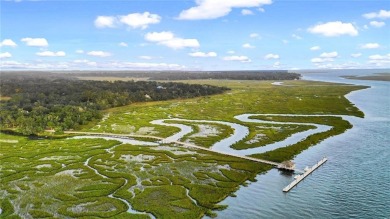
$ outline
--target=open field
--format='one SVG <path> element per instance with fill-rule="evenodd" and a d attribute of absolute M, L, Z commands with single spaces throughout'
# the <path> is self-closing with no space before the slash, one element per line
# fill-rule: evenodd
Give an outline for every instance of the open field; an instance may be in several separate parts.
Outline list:
<path fill-rule="evenodd" d="M 0 176 L 1 218 L 41 218 L 46 217 L 67 218 L 81 217 L 150 218 L 151 214 L 158 218 L 199 218 L 205 215 L 214 216 L 216 211 L 226 207 L 217 204 L 229 195 L 233 196 L 240 185 L 244 185 L 258 174 L 270 170 L 271 166 L 239 158 L 177 145 L 173 143 L 164 143 L 146 138 L 137 138 L 137 140 L 153 142 L 158 146 L 147 146 L 124 144 L 114 140 L 92 139 L 45 139 L 31 140 L 25 137 L 0 134 Z M 233 134 L 232 128 L 216 122 L 221 121 L 239 124 L 248 128 L 250 132 L 244 139 L 233 144 L 232 148 L 241 149 L 259 147 L 282 140 L 295 133 L 314 128 L 307 125 L 247 123 L 234 118 L 237 115 L 246 113 L 261 114 L 289 114 L 347 115 L 363 117 L 363 113 L 349 102 L 344 95 L 352 91 L 362 89 L 366 87 L 303 81 L 285 81 L 282 86 L 272 85 L 272 81 L 231 81 L 203 80 L 185 82 L 190 83 L 202 83 L 220 86 L 226 86 L 232 89 L 223 94 L 190 99 L 142 103 L 106 110 L 103 119 L 84 127 L 82 131 L 156 136 L 166 138 L 181 130 L 176 127 L 150 124 L 153 120 L 178 118 L 183 119 L 166 122 L 191 126 L 193 130 L 181 139 L 207 148 Z M 252 154 L 251 156 L 278 162 L 291 159 L 302 151 L 331 136 L 342 133 L 352 126 L 340 117 L 330 116 L 298 117 L 274 116 L 253 116 L 258 119 L 285 122 L 324 124 L 333 127 L 329 131 L 318 133 L 292 145 L 261 154 Z M 184 120 L 201 120 L 216 121 L 193 123 Z"/>

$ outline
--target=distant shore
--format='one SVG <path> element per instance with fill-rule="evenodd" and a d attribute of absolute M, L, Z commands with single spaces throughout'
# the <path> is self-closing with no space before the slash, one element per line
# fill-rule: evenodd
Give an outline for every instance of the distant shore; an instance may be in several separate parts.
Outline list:
<path fill-rule="evenodd" d="M 352 76 L 354 75 L 346 76 L 340 76 L 347 79 L 363 80 L 367 80 L 382 81 L 390 81 L 390 73 L 379 73 L 375 74 L 366 76 Z"/>

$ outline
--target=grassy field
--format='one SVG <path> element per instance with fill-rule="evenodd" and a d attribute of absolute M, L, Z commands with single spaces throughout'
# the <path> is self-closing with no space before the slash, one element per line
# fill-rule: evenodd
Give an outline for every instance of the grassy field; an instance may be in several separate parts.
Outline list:
<path fill-rule="evenodd" d="M 257 174 L 262 173 L 273 167 L 242 159 L 175 145 L 162 143 L 158 146 L 141 146 L 125 144 L 112 140 L 108 141 L 101 139 L 42 139 L 32 140 L 25 137 L 0 133 L 0 218 L 149 218 L 148 213 L 158 218 L 199 218 L 204 215 L 215 216 L 215 211 L 225 209 L 217 204 L 228 196 L 234 196 L 234 192 L 242 185 L 255 178 Z M 221 95 L 182 100 L 143 103 L 107 110 L 103 119 L 84 127 L 84 131 L 158 136 L 167 137 L 178 132 L 178 128 L 149 124 L 152 120 L 174 118 L 233 122 L 249 127 L 250 133 L 246 138 L 232 146 L 239 149 L 257 147 L 287 138 L 291 134 L 314 128 L 306 125 L 276 125 L 247 123 L 238 121 L 234 116 L 245 113 L 313 114 L 348 115 L 363 117 L 363 113 L 349 102 L 343 95 L 365 87 L 316 82 L 298 81 L 285 81 L 283 86 L 271 85 L 271 81 L 233 81 L 204 80 L 200 81 L 184 81 L 188 83 L 202 83 L 229 87 L 233 89 Z M 336 116 L 316 117 L 294 117 L 273 116 L 271 121 L 298 122 L 324 124 L 332 126 L 331 130 L 313 135 L 302 141 L 284 148 L 261 154 L 256 154 L 251 156 L 277 161 L 291 159 L 302 151 L 331 136 L 340 134 L 352 126 L 346 121 Z M 201 146 L 208 147 L 232 134 L 233 130 L 229 126 L 213 123 L 174 122 L 192 126 L 193 132 L 181 139 Z M 128 211 L 128 205 L 140 213 Z M 259 116 L 255 118 L 266 120 L 271 118 Z"/>

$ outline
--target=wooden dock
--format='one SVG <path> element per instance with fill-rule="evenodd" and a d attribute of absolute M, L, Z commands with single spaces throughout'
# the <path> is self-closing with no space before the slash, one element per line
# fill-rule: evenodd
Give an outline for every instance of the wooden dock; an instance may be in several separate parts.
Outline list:
<path fill-rule="evenodd" d="M 317 163 L 307 170 L 302 174 L 297 176 L 297 178 L 287 186 L 283 189 L 283 192 L 288 192 L 293 188 L 306 177 L 327 161 L 327 158 L 325 157 Z"/>

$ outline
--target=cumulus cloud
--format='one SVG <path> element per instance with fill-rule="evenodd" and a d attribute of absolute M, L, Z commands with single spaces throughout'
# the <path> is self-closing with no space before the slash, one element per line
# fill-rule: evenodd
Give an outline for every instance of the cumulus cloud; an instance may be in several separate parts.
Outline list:
<path fill-rule="evenodd" d="M 228 61 L 234 61 L 247 62 L 251 62 L 251 58 L 250 60 L 249 57 L 245 56 L 227 56 L 223 58 L 223 60 Z"/>
<path fill-rule="evenodd" d="M 73 62 L 77 64 L 82 64 L 88 66 L 93 67 L 97 66 L 97 62 L 91 61 L 84 59 L 82 60 L 74 60 Z"/>
<path fill-rule="evenodd" d="M 332 62 L 335 60 L 333 59 L 338 57 L 338 53 L 336 52 L 325 52 L 321 54 L 319 55 L 321 56 L 314 58 L 312 58 L 311 61 L 312 63 L 317 64 L 327 62 Z"/>
<path fill-rule="evenodd" d="M 225 16 L 231 12 L 233 8 L 244 8 L 259 7 L 263 5 L 272 4 L 272 0 L 241 0 L 237 1 L 233 0 L 197 0 L 196 2 L 197 6 L 188 9 L 181 12 L 178 19 L 189 20 L 213 19 Z"/>
<path fill-rule="evenodd" d="M 334 22 L 330 22 L 323 24 L 319 24 L 308 28 L 308 32 L 315 34 L 319 34 L 328 37 L 334 37 L 344 35 L 356 36 L 358 35 L 358 31 L 354 26 L 352 23 L 344 23 L 340 21 L 336 21 Z"/>
<path fill-rule="evenodd" d="M 300 36 L 295 34 L 292 34 L 292 38 L 299 40 L 304 39 Z"/>
<path fill-rule="evenodd" d="M 242 9 L 241 12 L 241 14 L 245 16 L 246 15 L 254 15 L 254 14 L 251 10 L 247 9 Z"/>
<path fill-rule="evenodd" d="M 77 52 L 75 53 L 82 54 L 84 53 L 84 50 L 79 49 L 75 51 Z"/>
<path fill-rule="evenodd" d="M 160 22 L 161 21 L 161 17 L 160 16 L 156 14 L 152 14 L 148 12 L 143 12 L 145 13 L 137 13 L 129 14 L 125 16 L 120 16 L 120 22 L 129 26 L 135 29 L 138 28 L 145 29 L 151 24 L 156 24 Z"/>
<path fill-rule="evenodd" d="M 323 58 L 336 58 L 338 56 L 338 52 L 329 52 L 327 53 L 325 52 L 321 54 L 320 57 Z"/>
<path fill-rule="evenodd" d="M 111 53 L 102 51 L 91 51 L 87 53 L 87 54 L 91 56 L 102 57 L 106 57 L 111 56 Z"/>
<path fill-rule="evenodd" d="M 157 42 L 166 41 L 170 40 L 174 38 L 174 34 L 172 32 L 166 31 L 162 31 L 164 32 L 151 32 L 146 34 L 145 37 L 146 40 L 152 42 Z"/>
<path fill-rule="evenodd" d="M 385 26 L 385 22 L 377 21 L 371 21 L 370 24 L 372 26 L 378 28 Z"/>
<path fill-rule="evenodd" d="M 377 66 L 380 67 L 388 65 L 390 65 L 390 52 L 389 54 L 383 55 L 375 54 L 377 55 L 372 55 L 368 57 L 369 59 L 369 63 Z"/>
<path fill-rule="evenodd" d="M 22 38 L 21 41 L 23 42 L 28 46 L 43 47 L 45 47 L 49 46 L 48 41 L 44 38 Z"/>
<path fill-rule="evenodd" d="M 15 61 L 4 61 L 0 62 L 0 68 L 5 69 L 48 69 L 52 70 L 73 69 L 107 69 L 111 70 L 116 69 L 123 70 L 121 69 L 144 70 L 181 70 L 186 68 L 185 66 L 173 63 L 157 63 L 135 62 L 96 62 L 83 59 L 84 60 L 77 60 L 66 62 L 51 63 L 35 61 L 30 63 L 25 61 L 24 63 Z"/>
<path fill-rule="evenodd" d="M 318 57 L 316 58 L 312 58 L 311 61 L 312 63 L 316 63 L 331 62 L 335 60 L 331 58 L 322 58 Z"/>
<path fill-rule="evenodd" d="M 105 27 L 111 28 L 115 27 L 118 21 L 116 17 L 112 16 L 99 16 L 95 19 L 94 23 L 96 27 L 101 28 L 107 28 Z"/>
<path fill-rule="evenodd" d="M 257 33 L 252 33 L 248 36 L 251 38 L 255 38 L 260 39 L 261 38 L 259 34 Z"/>
<path fill-rule="evenodd" d="M 351 54 L 351 57 L 356 58 L 360 57 L 361 55 L 362 57 L 362 53 L 355 53 Z"/>
<path fill-rule="evenodd" d="M 229 54 L 235 54 L 235 51 L 231 50 L 226 52 Z"/>
<path fill-rule="evenodd" d="M 0 43 L 0 47 L 5 46 L 16 47 L 17 45 L 13 40 L 9 39 L 5 39 L 1 42 Z"/>
<path fill-rule="evenodd" d="M 194 53 L 189 53 L 190 56 L 195 57 L 216 57 L 217 55 L 217 53 L 213 52 L 207 52 L 209 53 L 201 52 L 192 52 Z"/>
<path fill-rule="evenodd" d="M 200 45 L 197 39 L 185 39 L 177 37 L 171 32 L 167 31 L 162 31 L 164 32 L 151 32 L 146 34 L 145 37 L 146 41 L 154 42 L 158 44 L 164 45 L 171 48 L 175 49 L 190 48 L 196 48 L 200 47 Z"/>
<path fill-rule="evenodd" d="M 310 48 L 310 50 L 315 51 L 322 49 L 319 47 L 321 46 L 314 46 Z"/>
<path fill-rule="evenodd" d="M 273 59 L 279 59 L 280 58 L 278 54 L 273 54 L 271 53 L 266 55 L 265 54 L 264 59 L 268 60 Z"/>
<path fill-rule="evenodd" d="M 384 19 L 390 18 L 390 10 L 386 11 L 388 10 L 381 10 L 377 12 L 374 12 L 363 14 L 363 18 L 364 17 L 368 19 L 373 19 L 377 18 Z"/>
<path fill-rule="evenodd" d="M 121 24 L 123 24 L 135 29 L 138 28 L 142 29 L 146 29 L 151 24 L 156 24 L 160 22 L 161 21 L 161 17 L 160 16 L 156 14 L 152 14 L 149 12 L 146 12 L 142 13 L 134 13 L 126 15 L 110 16 L 99 16 L 95 19 L 94 23 L 96 27 L 101 28 L 112 28 L 116 27 Z"/>
<path fill-rule="evenodd" d="M 118 44 L 119 46 L 124 47 L 128 47 L 128 44 L 124 42 L 122 42 Z"/>
<path fill-rule="evenodd" d="M 44 57 L 62 57 L 66 55 L 66 53 L 62 51 L 55 52 L 49 51 L 44 51 L 40 52 L 37 52 L 36 55 Z"/>
<path fill-rule="evenodd" d="M 248 43 L 246 43 L 242 45 L 243 48 L 252 49 L 256 47 Z"/>
<path fill-rule="evenodd" d="M 361 48 L 364 49 L 375 49 L 380 47 L 381 46 L 377 43 L 368 43 L 361 45 Z"/>
<path fill-rule="evenodd" d="M 12 56 L 12 54 L 8 52 L 3 52 L 5 53 L 0 53 L 0 59 L 7 58 L 13 57 Z"/>
<path fill-rule="evenodd" d="M 139 56 L 138 58 L 146 60 L 150 60 L 154 57 L 148 56 Z"/>

